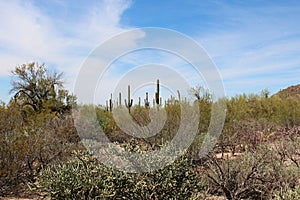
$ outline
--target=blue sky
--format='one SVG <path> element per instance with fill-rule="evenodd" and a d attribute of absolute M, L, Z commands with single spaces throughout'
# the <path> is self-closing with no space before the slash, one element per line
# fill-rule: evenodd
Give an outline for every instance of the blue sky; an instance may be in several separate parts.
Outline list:
<path fill-rule="evenodd" d="M 55 0 L 43 1 L 35 0 L 23 1 L 13 0 L 0 2 L 0 82 L 1 86 L 0 99 L 6 101 L 11 97 L 8 93 L 10 86 L 10 71 L 17 65 L 33 61 L 37 61 L 65 73 L 66 87 L 72 90 L 77 75 L 81 65 L 90 52 L 104 41 L 121 32 L 135 28 L 144 27 L 159 27 L 172 29 L 187 35 L 199 43 L 206 51 L 216 65 L 223 79 L 226 95 L 231 96 L 243 93 L 258 93 L 263 89 L 267 89 L 273 93 L 290 85 L 299 84 L 300 67 L 300 1 L 233 1 L 195 0 L 137 1 L 113 0 L 69 1 Z M 149 62 L 157 61 L 155 55 L 147 54 Z M 106 87 L 107 93 L 112 88 Z M 112 85 L 108 81 L 106 85 Z M 115 81 L 112 77 L 111 81 Z"/>

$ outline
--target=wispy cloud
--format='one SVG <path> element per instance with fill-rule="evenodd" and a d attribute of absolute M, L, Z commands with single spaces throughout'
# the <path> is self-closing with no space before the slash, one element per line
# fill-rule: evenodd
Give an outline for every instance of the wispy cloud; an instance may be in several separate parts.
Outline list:
<path fill-rule="evenodd" d="M 13 68 L 17 65 L 33 61 L 45 62 L 46 64 L 57 68 L 58 70 L 66 72 L 68 78 L 74 78 L 86 56 L 99 44 L 113 35 L 130 28 L 121 26 L 120 19 L 123 12 L 131 5 L 130 1 L 121 0 L 111 1 L 90 1 L 89 4 L 80 5 L 80 2 L 53 1 L 50 3 L 47 1 L 24 1 L 15 0 L 11 1 L 0 1 L 0 25 L 1 29 L 0 34 L 0 77 L 5 78 Z M 78 14 L 71 13 L 78 11 Z M 72 79 L 67 81 L 71 83 Z"/>
<path fill-rule="evenodd" d="M 270 89 L 272 93 L 288 85 L 299 83 L 300 49 L 300 28 L 299 24 L 300 12 L 300 4 L 296 1 L 281 2 L 233 1 L 190 1 L 184 2 L 152 1 L 102 0 L 81 1 L 77 0 L 71 1 L 56 0 L 50 1 L 29 1 L 14 0 L 0 2 L 0 83 L 6 87 L 9 71 L 16 65 L 32 61 L 44 62 L 48 65 L 66 73 L 68 89 L 72 89 L 72 85 L 81 65 L 89 54 L 101 43 L 114 35 L 130 29 L 135 26 L 158 26 L 174 28 L 196 39 L 205 49 L 219 69 L 224 81 L 226 91 L 229 96 L 245 92 L 256 92 L 265 88 Z M 150 63 L 157 63 L 171 67 L 192 84 L 205 84 L 201 77 L 195 76 L 193 71 L 184 60 L 173 55 L 159 52 L 157 54 L 140 52 L 121 59 L 118 64 L 111 66 L 106 84 L 110 86 L 114 85 L 122 75 L 133 67 Z M 127 39 L 126 43 L 113 44 L 134 47 L 136 39 L 143 35 Z M 141 74 L 138 79 L 143 79 L 146 75 Z M 188 50 L 188 46 L 179 47 Z M 167 37 L 165 42 L 172 41 Z M 107 88 L 107 98 L 110 92 Z M 177 42 L 171 42 L 171 46 Z M 174 9 L 169 8 L 174 5 Z"/>
<path fill-rule="evenodd" d="M 295 84 L 295 78 L 286 79 L 287 74 L 298 78 L 300 73 L 296 74 L 295 67 L 300 65 L 300 58 L 296 55 L 300 55 L 300 29 L 298 25 L 297 17 L 300 17 L 300 7 L 288 4 L 282 5 L 263 4 L 254 6 L 248 5 L 245 7 L 241 1 L 240 3 L 233 6 L 226 3 L 220 3 L 223 10 L 224 21 L 231 21 L 231 26 L 224 27 L 215 33 L 207 32 L 198 37 L 198 41 L 203 44 L 219 68 L 224 80 L 226 88 L 230 95 L 241 93 L 245 91 L 256 92 L 258 89 L 269 88 L 275 93 L 278 89 L 271 85 L 275 83 L 277 87 L 283 84 Z M 245 87 L 241 87 L 244 83 Z"/>

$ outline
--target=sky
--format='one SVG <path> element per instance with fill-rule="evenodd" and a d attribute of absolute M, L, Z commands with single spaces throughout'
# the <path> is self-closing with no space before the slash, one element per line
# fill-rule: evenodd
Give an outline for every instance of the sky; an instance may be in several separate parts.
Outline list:
<path fill-rule="evenodd" d="M 0 100 L 8 102 L 12 95 L 8 93 L 11 88 L 11 72 L 16 66 L 26 63 L 33 62 L 44 63 L 49 69 L 64 72 L 65 86 L 72 92 L 79 72 L 87 57 L 100 45 L 114 36 L 136 28 L 151 27 L 157 27 L 170 29 L 186 35 L 198 43 L 205 51 L 217 68 L 223 81 L 226 96 L 233 96 L 244 93 L 258 93 L 264 89 L 268 89 L 272 94 L 291 85 L 299 84 L 300 67 L 300 2 L 296 0 L 278 1 L 271 1 L 197 0 L 167 0 L 163 1 L 153 0 L 149 1 L 127 0 L 76 0 L 72 1 L 54 0 L 45 1 L 35 0 L 22 1 L 18 0 L 0 1 Z M 201 77 L 193 76 L 192 70 L 187 64 L 183 65 L 176 56 L 161 52 L 147 50 L 124 56 L 115 62 L 99 82 L 101 88 L 94 93 L 103 102 L 118 83 L 117 82 L 136 66 L 141 66 L 150 63 L 157 63 L 174 67 L 175 71 L 186 77 L 192 86 L 203 84 Z M 151 72 L 147 73 L 141 73 L 138 77 L 142 80 Z M 131 38 L 128 44 L 134 43 L 136 38 Z M 179 86 L 174 83 L 174 87 Z"/>

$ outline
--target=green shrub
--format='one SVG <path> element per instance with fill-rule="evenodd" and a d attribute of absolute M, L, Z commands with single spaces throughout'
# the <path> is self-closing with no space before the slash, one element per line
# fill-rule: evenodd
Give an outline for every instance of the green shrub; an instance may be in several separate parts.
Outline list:
<path fill-rule="evenodd" d="M 24 117 L 18 106 L 17 106 L 12 103 L 10 105 L 1 107 L 0 112 L 1 119 L 0 124 L 0 188 L 5 188 L 0 191 L 0 195 L 4 195 L 11 192 L 19 192 L 14 188 L 23 183 L 32 182 L 41 169 L 51 162 L 65 157 L 71 150 L 74 143 L 78 138 L 74 130 L 71 118 L 68 114 L 57 117 L 54 113 L 46 112 L 38 113 Z"/>
<path fill-rule="evenodd" d="M 167 167 L 153 172 L 141 174 L 131 174 L 119 171 L 106 166 L 100 163 L 90 155 L 86 153 L 77 153 L 72 160 L 66 163 L 51 166 L 43 170 L 35 186 L 35 188 L 53 199 L 186 199 L 191 196 L 194 195 L 202 189 L 201 182 L 197 179 L 195 174 L 190 170 L 190 160 L 186 158 L 181 158 L 174 163 Z"/>
<path fill-rule="evenodd" d="M 281 191 L 276 193 L 275 199 L 278 200 L 293 200 L 300 199 L 300 186 L 297 186 L 299 187 L 293 189 L 289 189 L 286 191 Z"/>

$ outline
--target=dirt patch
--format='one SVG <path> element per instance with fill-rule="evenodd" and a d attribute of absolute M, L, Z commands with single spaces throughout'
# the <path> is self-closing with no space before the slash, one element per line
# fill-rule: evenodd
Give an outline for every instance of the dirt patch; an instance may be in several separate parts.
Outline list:
<path fill-rule="evenodd" d="M 225 152 L 227 153 L 219 153 L 215 154 L 215 158 L 219 159 L 224 158 L 234 159 L 239 156 L 243 154 L 241 153 L 237 153 L 233 154 L 229 152 Z"/>

